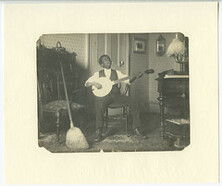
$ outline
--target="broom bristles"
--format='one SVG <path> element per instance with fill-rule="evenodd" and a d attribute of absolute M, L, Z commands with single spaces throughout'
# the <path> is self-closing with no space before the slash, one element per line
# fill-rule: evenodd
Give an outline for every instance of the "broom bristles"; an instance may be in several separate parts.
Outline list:
<path fill-rule="evenodd" d="M 80 129 L 76 127 L 72 127 L 67 131 L 66 138 L 66 143 L 67 147 L 71 149 L 72 150 L 83 150 L 89 148 L 88 141 L 87 143 L 86 139 Z"/>

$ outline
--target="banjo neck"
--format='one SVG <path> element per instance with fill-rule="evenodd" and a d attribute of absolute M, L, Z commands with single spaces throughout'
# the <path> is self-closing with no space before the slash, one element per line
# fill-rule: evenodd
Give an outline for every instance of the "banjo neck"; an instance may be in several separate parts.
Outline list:
<path fill-rule="evenodd" d="M 130 76 L 126 77 L 113 81 L 113 84 L 117 84 L 129 79 L 133 78 L 135 76 Z"/>
<path fill-rule="evenodd" d="M 151 69 L 152 70 L 146 70 L 145 72 L 141 73 L 141 72 L 135 75 L 133 75 L 126 77 L 113 81 L 113 84 L 117 84 L 129 79 L 136 78 L 137 79 L 141 78 L 144 74 L 145 73 L 150 74 L 148 73 L 152 73 L 155 72 Z"/>

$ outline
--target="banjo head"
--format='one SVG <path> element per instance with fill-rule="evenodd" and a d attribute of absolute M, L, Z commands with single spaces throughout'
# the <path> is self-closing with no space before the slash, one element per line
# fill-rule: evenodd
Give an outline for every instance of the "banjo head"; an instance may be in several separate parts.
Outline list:
<path fill-rule="evenodd" d="M 107 95 L 112 89 L 113 84 L 111 80 L 105 77 L 102 77 L 98 79 L 97 83 L 99 83 L 103 86 L 102 87 L 101 89 L 98 89 L 94 86 L 92 86 L 92 90 L 94 95 L 98 97 L 103 97 Z"/>

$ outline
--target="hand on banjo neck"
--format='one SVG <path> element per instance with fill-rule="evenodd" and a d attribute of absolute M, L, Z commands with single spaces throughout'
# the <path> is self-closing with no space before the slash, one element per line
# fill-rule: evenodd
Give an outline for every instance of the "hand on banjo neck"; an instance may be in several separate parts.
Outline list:
<path fill-rule="evenodd" d="M 100 77 L 97 82 L 94 82 L 92 86 L 92 90 L 94 95 L 98 97 L 103 97 L 109 94 L 112 89 L 112 86 L 119 83 L 124 81 L 130 79 L 133 81 L 140 78 L 145 74 L 155 73 L 153 69 L 148 69 L 141 73 L 141 72 L 135 75 L 130 76 L 112 81 L 109 78 L 105 77 Z"/>

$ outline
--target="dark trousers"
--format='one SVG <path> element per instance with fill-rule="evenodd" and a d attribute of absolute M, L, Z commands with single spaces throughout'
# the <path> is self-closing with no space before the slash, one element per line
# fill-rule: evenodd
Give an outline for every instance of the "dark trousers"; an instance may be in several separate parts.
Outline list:
<path fill-rule="evenodd" d="M 133 121 L 132 126 L 133 129 L 140 127 L 139 108 L 138 103 L 133 99 L 125 95 L 117 94 L 111 94 L 104 97 L 96 97 L 95 103 L 96 109 L 96 129 L 101 128 L 103 128 L 104 122 L 104 113 L 109 104 L 114 103 L 122 103 L 130 106 L 130 113 L 131 111 Z"/>

